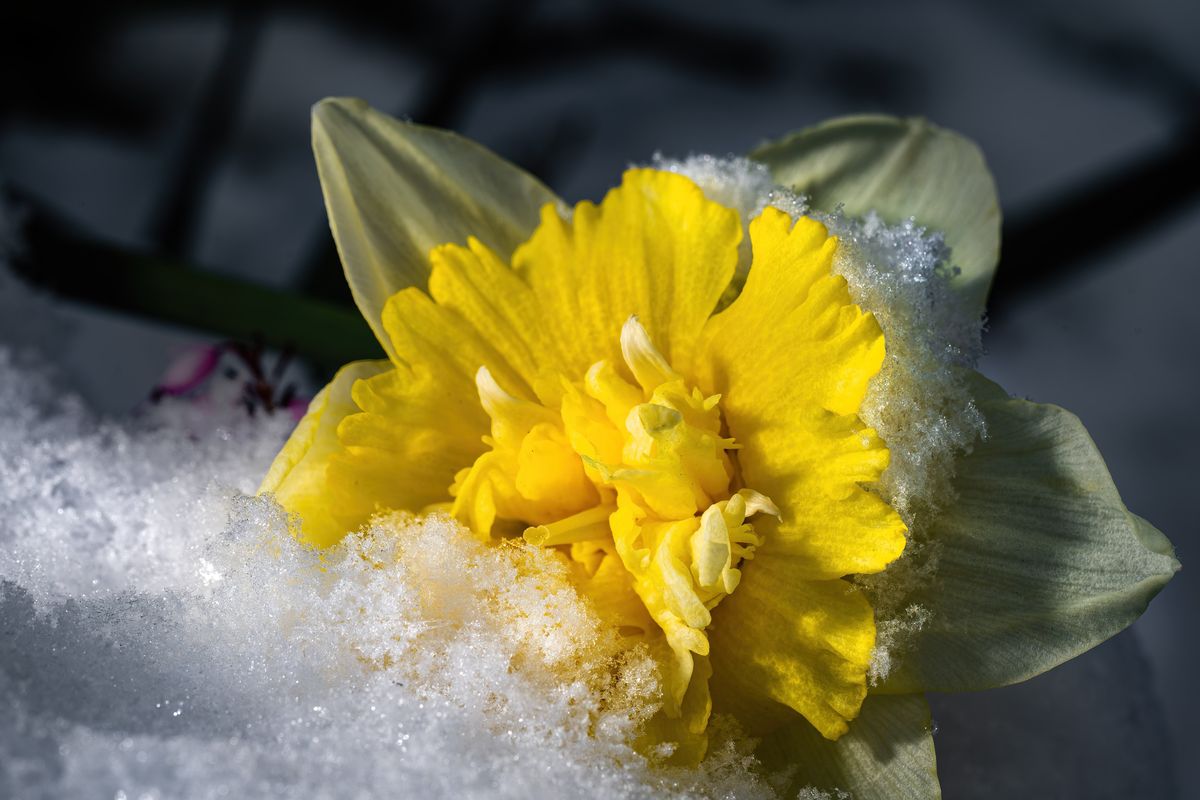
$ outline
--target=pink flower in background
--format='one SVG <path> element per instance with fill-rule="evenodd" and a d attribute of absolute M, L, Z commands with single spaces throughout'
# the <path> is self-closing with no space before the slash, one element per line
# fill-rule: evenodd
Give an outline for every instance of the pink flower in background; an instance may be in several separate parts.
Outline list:
<path fill-rule="evenodd" d="M 164 397 L 176 397 L 185 396 L 200 390 L 216 370 L 225 349 L 224 345 L 198 345 L 188 348 L 178 355 L 168 366 L 160 382 L 151 392 L 151 399 L 156 402 Z"/>
<path fill-rule="evenodd" d="M 310 398 L 297 392 L 296 382 L 284 380 L 292 356 L 288 350 L 280 354 L 268 370 L 264 363 L 265 351 L 260 343 L 223 342 L 216 344 L 196 345 L 183 350 L 168 366 L 159 384 L 151 391 L 150 398 L 155 404 L 165 397 L 186 398 L 195 405 L 217 407 L 242 406 L 251 417 L 261 410 L 268 414 L 283 410 L 298 422 L 307 410 Z"/>

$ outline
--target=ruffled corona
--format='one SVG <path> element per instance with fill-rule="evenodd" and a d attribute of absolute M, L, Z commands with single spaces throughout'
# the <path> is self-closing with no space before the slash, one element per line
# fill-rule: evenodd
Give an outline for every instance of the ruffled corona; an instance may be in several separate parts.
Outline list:
<path fill-rule="evenodd" d="M 476 240 L 434 249 L 428 292 L 410 288 L 391 296 L 381 315 L 394 355 L 391 365 L 353 364 L 320 397 L 263 484 L 302 519 L 302 537 L 326 547 L 382 509 L 446 510 L 484 539 L 521 536 L 534 545 L 559 548 L 573 565 L 578 584 L 609 624 L 656 655 L 664 681 L 663 711 L 646 727 L 644 745 L 672 742 L 682 761 L 703 756 L 707 721 L 713 708 L 733 714 L 752 734 L 770 730 L 798 711 L 827 739 L 841 736 L 862 705 L 875 630 L 872 608 L 843 577 L 883 570 L 904 549 L 905 528 L 894 510 L 869 490 L 889 461 L 885 445 L 857 416 L 868 385 L 884 358 L 883 336 L 873 317 L 855 306 L 831 263 L 838 244 L 820 223 L 768 208 L 749 225 L 753 262 L 745 285 L 724 311 L 713 313 L 733 278 L 743 226 L 736 212 L 712 202 L 682 175 L 633 169 L 599 206 L 582 202 L 568 222 L 549 204 L 531 238 L 507 262 Z"/>
<path fill-rule="evenodd" d="M 497 530 L 524 526 L 524 540 L 539 546 L 566 546 L 580 568 L 581 586 L 613 614 L 617 601 L 627 607 L 619 612 L 622 633 L 631 638 L 654 639 L 660 630 L 671 651 L 671 669 L 664 671 L 666 717 L 682 718 L 689 685 L 699 701 L 691 705 L 684 730 L 703 732 L 710 706 L 706 675 L 695 675 L 694 656 L 708 657 L 710 612 L 739 585 L 741 562 L 751 558 L 760 540 L 747 518 L 761 511 L 778 516 L 778 510 L 768 498 L 748 488 L 733 489 L 735 440 L 723 436 L 719 399 L 688 387 L 653 344 L 635 316 L 621 328 L 621 353 L 631 384 L 610 361 L 596 361 L 578 383 L 562 378 L 560 407 L 556 410 L 506 393 L 483 366 L 476 376 L 480 402 L 491 419 L 490 449 L 460 473 L 450 492 L 455 498 L 450 511 L 483 538 Z M 607 559 L 618 559 L 635 595 L 616 596 L 608 582 L 592 583 Z M 639 602 L 654 624 L 639 618 Z"/>

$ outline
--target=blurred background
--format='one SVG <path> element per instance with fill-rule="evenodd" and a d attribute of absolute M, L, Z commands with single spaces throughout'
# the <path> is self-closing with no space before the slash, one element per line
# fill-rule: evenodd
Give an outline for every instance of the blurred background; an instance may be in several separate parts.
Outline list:
<path fill-rule="evenodd" d="M 1200 4 L 1188 0 L 912 2 L 587 2 L 402 2 L 383 7 L 346 0 L 332 8 L 306 4 L 109 3 L 66 12 L 52 5 L 8 3 L 0 13 L 0 242 L 11 268 L 0 277 L 0 344 L 34 349 L 52 362 L 93 407 L 116 416 L 138 408 L 188 347 L 233 339 L 295 349 L 311 390 L 341 358 L 374 355 L 341 279 L 309 148 L 309 105 L 326 95 L 355 95 L 390 113 L 457 130 L 535 173 L 569 201 L 600 197 L 629 163 L 692 153 L 741 154 L 762 141 L 835 115 L 867 111 L 926 116 L 979 142 L 996 177 L 1005 218 L 1004 252 L 990 307 L 983 370 L 1014 393 L 1077 412 L 1099 444 L 1129 507 L 1170 535 L 1185 567 L 1133 629 L 1080 660 L 1026 685 L 965 698 L 935 698 L 939 755 L 947 796 L 1006 796 L 1037 784 L 1036 797 L 1191 797 L 1200 792 L 1200 693 L 1193 688 L 1200 586 L 1188 565 L 1198 535 L 1193 508 L 1200 430 L 1194 300 L 1200 291 Z M 30 302 L 46 310 L 36 324 L 12 310 Z"/>

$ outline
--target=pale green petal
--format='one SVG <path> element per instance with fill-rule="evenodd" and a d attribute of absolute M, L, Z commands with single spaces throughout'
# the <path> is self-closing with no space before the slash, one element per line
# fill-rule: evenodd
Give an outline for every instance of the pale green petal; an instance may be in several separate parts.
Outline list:
<path fill-rule="evenodd" d="M 827 740 L 801 718 L 763 740 L 755 753 L 773 774 L 792 767 L 784 796 L 793 797 L 800 789 L 811 787 L 826 791 L 841 790 L 850 793 L 855 800 L 926 800 L 940 797 L 929 707 L 922 695 L 870 695 L 864 704 L 860 716 L 851 723 L 849 733 L 835 741 Z"/>
<path fill-rule="evenodd" d="M 952 261 L 962 272 L 953 280 L 976 312 L 981 314 L 999 255 L 1001 217 L 994 182 L 978 147 L 968 139 L 918 118 L 904 119 L 879 115 L 837 118 L 758 147 L 750 156 L 768 165 L 776 181 L 810 197 L 813 207 L 830 212 L 840 204 L 848 214 L 856 216 L 875 209 L 886 222 L 897 223 L 912 217 L 920 225 L 943 232 L 953 251 Z"/>
<path fill-rule="evenodd" d="M 356 99 L 328 98 L 314 105 L 312 116 L 313 146 L 330 223 L 352 293 L 361 311 L 389 355 L 395 355 L 380 322 L 383 305 L 392 294 L 410 286 L 425 287 L 430 270 L 429 252 L 444 242 L 465 245 L 469 236 L 474 236 L 505 260 L 532 233 L 539 220 L 539 209 L 547 203 L 558 203 L 558 198 L 535 178 L 476 143 L 452 133 L 394 119 Z"/>
<path fill-rule="evenodd" d="M 955 486 L 959 497 L 941 513 L 929 532 L 937 578 L 911 599 L 929 611 L 930 619 L 883 688 L 887 691 L 974 690 L 1014 683 L 1039 674 L 1087 650 L 1131 624 L 1178 569 L 1170 543 L 1160 532 L 1125 508 L 1098 451 L 1078 419 L 1061 408 L 1011 398 L 996 385 L 977 375 L 972 386 L 976 401 L 986 419 L 989 437 L 959 462 Z"/>

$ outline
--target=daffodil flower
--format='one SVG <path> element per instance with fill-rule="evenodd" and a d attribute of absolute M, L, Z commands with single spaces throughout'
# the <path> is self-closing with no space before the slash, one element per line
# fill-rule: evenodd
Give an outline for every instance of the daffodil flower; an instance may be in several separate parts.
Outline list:
<path fill-rule="evenodd" d="M 920 533 L 920 549 L 885 489 L 890 446 L 863 418 L 864 402 L 890 347 L 875 314 L 861 308 L 834 266 L 842 244 L 820 220 L 768 205 L 749 221 L 673 170 L 632 168 L 602 201 L 568 208 L 533 177 L 456 135 L 391 119 L 354 100 L 326 100 L 314 109 L 314 145 L 331 225 L 354 297 L 389 358 L 346 365 L 317 397 L 262 483 L 295 518 L 298 536 L 315 547 L 330 547 L 383 510 L 450 514 L 476 537 L 558 549 L 603 620 L 656 658 L 662 678 L 662 708 L 642 732 L 641 749 L 687 763 L 703 758 L 710 714 L 728 714 L 761 743 L 756 754 L 769 767 L 791 767 L 792 785 L 844 789 L 859 797 L 930 797 L 939 794 L 925 691 L 971 690 L 1022 681 L 1093 646 L 1132 622 L 1178 567 L 1166 538 L 1125 508 L 1079 420 L 1060 409 L 1013 399 L 981 376 L 962 376 L 988 434 L 956 459 L 952 489 Z M 922 121 L 871 117 L 832 121 L 756 151 L 777 183 L 808 196 L 813 209 L 916 223 L 944 233 L 958 271 L 950 280 L 969 316 L 980 315 L 998 252 L 999 216 L 992 182 L 974 145 Z M 869 576 L 889 570 L 908 548 L 904 561 L 927 560 L 930 573 L 906 594 L 926 619 L 885 679 L 872 685 L 870 665 L 880 637 Z"/>

